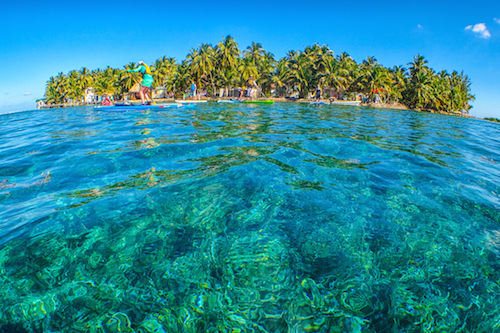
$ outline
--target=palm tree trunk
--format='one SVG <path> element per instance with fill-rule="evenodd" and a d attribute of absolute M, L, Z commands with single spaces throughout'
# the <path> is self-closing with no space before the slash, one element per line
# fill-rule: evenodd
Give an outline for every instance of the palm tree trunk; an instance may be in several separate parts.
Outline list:
<path fill-rule="evenodd" d="M 215 82 L 214 82 L 212 73 L 210 71 L 210 76 L 212 88 L 213 89 L 212 94 L 215 95 L 216 93 L 216 91 Z"/>

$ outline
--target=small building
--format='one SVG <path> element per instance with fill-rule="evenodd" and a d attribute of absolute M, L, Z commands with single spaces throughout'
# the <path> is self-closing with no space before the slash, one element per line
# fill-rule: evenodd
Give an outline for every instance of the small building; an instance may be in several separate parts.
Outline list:
<path fill-rule="evenodd" d="M 46 106 L 46 103 L 44 99 L 37 99 L 36 102 L 36 108 L 39 109 L 40 109 Z"/>
<path fill-rule="evenodd" d="M 88 104 L 91 104 L 96 102 L 97 101 L 97 97 L 95 93 L 95 89 L 92 87 L 90 87 L 85 89 L 84 102 Z"/>
<path fill-rule="evenodd" d="M 129 90 L 129 91 L 124 94 L 123 97 L 124 100 L 135 100 L 140 98 L 139 92 L 141 87 L 139 83 L 135 83 Z"/>
<path fill-rule="evenodd" d="M 168 98 L 168 93 L 166 88 L 162 87 L 157 87 L 152 90 L 152 98 L 155 99 Z"/>

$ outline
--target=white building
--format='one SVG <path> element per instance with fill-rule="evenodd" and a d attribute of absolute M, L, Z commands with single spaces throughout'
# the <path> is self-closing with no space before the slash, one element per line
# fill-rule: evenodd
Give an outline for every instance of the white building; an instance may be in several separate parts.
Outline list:
<path fill-rule="evenodd" d="M 44 100 L 42 99 L 37 99 L 36 101 L 36 105 L 37 109 L 41 109 L 42 107 L 46 106 L 46 104 Z"/>
<path fill-rule="evenodd" d="M 86 88 L 85 91 L 84 102 L 89 104 L 93 103 L 97 101 L 97 97 L 95 93 L 95 89 L 92 87 L 88 87 L 90 88 Z"/>

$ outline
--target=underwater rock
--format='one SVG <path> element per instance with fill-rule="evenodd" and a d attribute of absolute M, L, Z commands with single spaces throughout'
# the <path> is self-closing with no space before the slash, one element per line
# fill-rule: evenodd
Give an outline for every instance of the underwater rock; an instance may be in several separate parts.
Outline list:
<path fill-rule="evenodd" d="M 319 277 L 342 273 L 342 268 L 347 264 L 348 260 L 342 246 L 343 240 L 339 237 L 339 233 L 332 226 L 325 226 L 321 228 L 314 229 L 302 236 L 299 240 L 299 245 L 298 250 L 303 259 L 301 262 L 304 273 L 313 277 Z"/>
<path fill-rule="evenodd" d="M 0 324 L 0 333 L 28 333 L 29 331 L 23 324 L 19 323 L 8 323 L 6 324 Z"/>
<path fill-rule="evenodd" d="M 300 284 L 302 293 L 305 297 L 307 299 L 310 301 L 311 305 L 317 308 L 321 308 L 324 304 L 322 295 L 321 295 L 317 285 L 316 285 L 315 281 L 309 278 L 307 278 L 302 280 Z"/>
<path fill-rule="evenodd" d="M 137 333 L 166 333 L 166 332 L 163 327 L 158 321 L 155 317 L 149 317 L 143 321 L 137 331 Z"/>
<path fill-rule="evenodd" d="M 127 332 L 133 332 L 133 329 L 131 327 L 131 323 L 128 317 L 125 313 L 118 312 L 113 314 L 103 321 L 102 325 L 106 333 Z"/>
<path fill-rule="evenodd" d="M 247 237 L 237 237 L 229 241 L 230 246 L 226 253 L 219 254 L 224 258 L 227 271 L 224 273 L 229 282 L 234 279 L 235 286 L 242 287 L 248 287 L 266 290 L 278 290 L 285 287 L 290 284 L 290 259 L 288 250 L 285 243 L 274 237 L 273 238 L 258 231 L 250 233 Z M 279 274 L 284 271 L 289 272 L 286 274 Z"/>
<path fill-rule="evenodd" d="M 29 320 L 31 319 L 29 315 L 30 310 L 30 306 L 27 304 L 23 303 L 19 303 L 14 305 L 5 313 L 8 313 L 8 318 L 14 322 L 20 322 L 24 320 Z"/>
<path fill-rule="evenodd" d="M 8 312 L 9 319 L 15 322 L 27 321 L 31 322 L 41 320 L 48 317 L 57 310 L 60 304 L 58 299 L 54 296 L 48 295 L 43 298 L 37 298 L 29 300 L 25 300 L 24 302 L 13 305 Z"/>

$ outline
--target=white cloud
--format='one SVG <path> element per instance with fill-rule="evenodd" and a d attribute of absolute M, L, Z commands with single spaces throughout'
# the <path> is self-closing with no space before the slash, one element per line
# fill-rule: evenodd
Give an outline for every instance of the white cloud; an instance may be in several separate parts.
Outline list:
<path fill-rule="evenodd" d="M 33 94 L 30 92 L 26 92 L 22 95 L 26 96 L 30 96 Z"/>
<path fill-rule="evenodd" d="M 487 39 L 491 37 L 491 33 L 489 31 L 487 27 L 484 23 L 478 23 L 478 24 L 466 26 L 465 29 L 465 30 L 469 30 L 473 32 L 479 36 L 481 38 Z"/>
<path fill-rule="evenodd" d="M 423 27 L 420 23 L 419 25 L 418 23 L 417 28 L 421 30 L 422 28 L 423 30 Z"/>
<path fill-rule="evenodd" d="M 494 18 L 494 21 L 499 24 L 500 24 L 500 18 Z"/>

